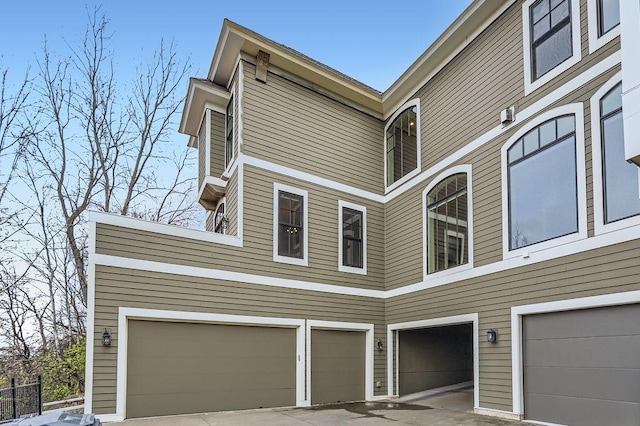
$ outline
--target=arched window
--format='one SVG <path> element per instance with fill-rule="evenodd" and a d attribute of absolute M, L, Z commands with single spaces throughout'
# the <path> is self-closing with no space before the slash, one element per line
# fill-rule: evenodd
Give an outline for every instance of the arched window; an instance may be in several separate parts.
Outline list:
<path fill-rule="evenodd" d="M 469 263 L 469 237 L 470 227 L 468 201 L 468 184 L 467 173 L 457 173 L 444 179 L 435 185 L 426 195 L 426 202 L 425 206 L 427 222 L 426 241 L 426 273 L 430 274 Z"/>
<path fill-rule="evenodd" d="M 414 100 L 411 105 L 402 110 L 392 119 L 385 129 L 385 142 L 386 156 L 385 160 L 386 172 L 386 186 L 389 187 L 418 168 L 419 158 L 419 125 L 418 118 L 419 110 L 419 100 Z"/>
<path fill-rule="evenodd" d="M 507 150 L 507 159 L 509 238 L 509 250 L 517 249 L 566 235 L 578 232 L 579 228 L 576 138 L 576 121 L 574 113 L 554 118 L 540 124 L 515 141 Z"/>
<path fill-rule="evenodd" d="M 228 220 L 225 214 L 225 204 L 223 201 L 218 207 L 215 214 L 214 219 L 214 232 L 221 234 L 226 234 L 226 227 L 227 229 Z"/>
<path fill-rule="evenodd" d="M 599 107 L 600 115 L 599 119 L 601 144 L 602 190 L 604 213 L 604 223 L 607 224 L 635 216 L 640 214 L 640 203 L 638 167 L 625 161 L 624 146 L 621 82 L 605 94 L 599 101 Z"/>

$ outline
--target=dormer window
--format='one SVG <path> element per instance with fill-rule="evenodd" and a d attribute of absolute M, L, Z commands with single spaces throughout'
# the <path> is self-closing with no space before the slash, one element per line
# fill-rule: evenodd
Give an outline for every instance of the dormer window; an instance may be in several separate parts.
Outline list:
<path fill-rule="evenodd" d="M 385 155 L 386 185 L 388 189 L 397 186 L 401 181 L 405 181 L 419 171 L 420 158 L 419 121 L 419 100 L 414 100 L 407 104 L 392 117 L 385 129 Z"/>

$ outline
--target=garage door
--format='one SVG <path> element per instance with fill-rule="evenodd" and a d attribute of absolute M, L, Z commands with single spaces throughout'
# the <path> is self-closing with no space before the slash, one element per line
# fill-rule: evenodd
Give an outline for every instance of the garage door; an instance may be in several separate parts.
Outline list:
<path fill-rule="evenodd" d="M 637 425 L 640 418 L 640 305 L 621 306 L 526 316 L 524 320 L 524 371 L 525 417 L 532 420 L 571 425 Z"/>
<path fill-rule="evenodd" d="M 358 331 L 342 331 L 313 329 L 311 336 L 311 399 L 313 404 L 365 400 L 365 355 L 366 333 Z"/>
<path fill-rule="evenodd" d="M 294 329 L 227 325 L 196 324 L 129 320 L 126 414 L 128 418 L 279 406 L 293 406 L 296 402 L 296 333 Z"/>

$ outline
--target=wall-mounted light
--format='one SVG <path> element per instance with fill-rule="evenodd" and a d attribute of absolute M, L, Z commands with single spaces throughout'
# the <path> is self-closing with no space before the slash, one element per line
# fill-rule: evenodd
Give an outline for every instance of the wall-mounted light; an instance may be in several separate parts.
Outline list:
<path fill-rule="evenodd" d="M 102 336 L 102 345 L 106 347 L 111 346 L 111 337 L 109 332 L 107 328 L 105 328 L 103 333 Z"/>
<path fill-rule="evenodd" d="M 492 329 L 487 330 L 487 341 L 490 343 L 496 343 L 497 341 L 497 331 L 491 328 Z"/>
<path fill-rule="evenodd" d="M 384 348 L 384 344 L 382 340 L 380 338 L 377 342 L 376 347 L 378 351 L 382 351 Z"/>

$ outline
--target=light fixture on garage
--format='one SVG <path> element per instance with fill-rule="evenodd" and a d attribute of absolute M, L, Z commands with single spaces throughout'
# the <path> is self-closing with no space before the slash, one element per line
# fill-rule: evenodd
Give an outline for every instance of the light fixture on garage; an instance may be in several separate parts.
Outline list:
<path fill-rule="evenodd" d="M 107 328 L 105 328 L 103 333 L 102 336 L 102 345 L 106 347 L 111 346 L 111 337 L 109 332 Z"/>
<path fill-rule="evenodd" d="M 497 331 L 491 328 L 492 329 L 487 330 L 487 341 L 490 343 L 496 343 L 497 341 Z"/>
<path fill-rule="evenodd" d="M 377 342 L 377 343 L 376 347 L 378 351 L 382 351 L 384 348 L 384 344 L 382 340 L 380 338 Z"/>

